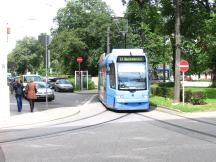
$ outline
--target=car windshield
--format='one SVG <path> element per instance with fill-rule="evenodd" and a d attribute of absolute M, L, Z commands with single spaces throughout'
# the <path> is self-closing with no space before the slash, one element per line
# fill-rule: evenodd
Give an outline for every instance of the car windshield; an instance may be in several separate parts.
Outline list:
<path fill-rule="evenodd" d="M 37 89 L 44 88 L 48 87 L 48 84 L 47 87 L 45 83 L 36 83 Z"/>
<path fill-rule="evenodd" d="M 59 83 L 62 84 L 69 84 L 71 83 L 67 80 L 59 80 Z"/>
<path fill-rule="evenodd" d="M 146 64 L 137 62 L 138 63 L 118 63 L 118 86 L 120 90 L 144 90 L 147 88 L 146 77 L 146 70 L 145 65 Z"/>
<path fill-rule="evenodd" d="M 24 82 L 29 82 L 30 80 L 31 79 L 36 82 L 42 82 L 43 81 L 41 77 L 39 76 L 24 76 Z"/>

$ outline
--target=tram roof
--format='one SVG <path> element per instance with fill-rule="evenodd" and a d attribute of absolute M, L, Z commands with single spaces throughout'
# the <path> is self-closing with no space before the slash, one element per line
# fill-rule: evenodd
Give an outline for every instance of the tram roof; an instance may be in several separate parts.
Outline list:
<path fill-rule="evenodd" d="M 112 54 L 119 55 L 145 55 L 145 53 L 143 49 L 113 49 L 112 52 Z"/>

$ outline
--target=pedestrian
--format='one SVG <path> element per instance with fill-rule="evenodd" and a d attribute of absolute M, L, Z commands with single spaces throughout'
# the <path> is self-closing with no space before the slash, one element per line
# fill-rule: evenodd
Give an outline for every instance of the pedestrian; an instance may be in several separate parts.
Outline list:
<path fill-rule="evenodd" d="M 12 96 L 13 94 L 14 89 L 15 81 L 14 79 L 10 79 L 9 83 L 9 87 L 10 93 Z"/>
<path fill-rule="evenodd" d="M 17 101 L 18 112 L 21 112 L 22 110 L 22 104 L 23 90 L 24 87 L 23 86 L 19 79 L 18 78 L 15 82 L 14 86 L 13 87 L 13 88 L 15 92 L 16 101 Z"/>
<path fill-rule="evenodd" d="M 32 78 L 30 78 L 29 82 L 27 84 L 25 91 L 25 93 L 30 105 L 30 109 L 32 113 L 34 110 L 34 105 L 36 98 L 37 100 L 36 92 L 37 94 L 36 84 L 34 83 Z"/>

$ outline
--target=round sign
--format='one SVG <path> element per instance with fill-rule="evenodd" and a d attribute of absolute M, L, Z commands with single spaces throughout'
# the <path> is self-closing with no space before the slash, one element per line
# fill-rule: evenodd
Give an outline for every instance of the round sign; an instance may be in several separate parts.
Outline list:
<path fill-rule="evenodd" d="M 189 64 L 188 61 L 184 60 L 181 60 L 179 64 L 179 67 L 182 72 L 187 72 L 189 68 Z"/>
<path fill-rule="evenodd" d="M 81 57 L 77 57 L 76 59 L 77 63 L 82 63 L 83 62 L 83 58 Z"/>

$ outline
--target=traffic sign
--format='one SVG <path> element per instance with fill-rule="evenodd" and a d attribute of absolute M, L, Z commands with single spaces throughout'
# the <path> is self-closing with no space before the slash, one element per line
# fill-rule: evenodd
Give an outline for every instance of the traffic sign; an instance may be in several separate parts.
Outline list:
<path fill-rule="evenodd" d="M 77 57 L 76 60 L 78 64 L 79 62 L 79 64 L 83 62 L 83 57 Z"/>
<path fill-rule="evenodd" d="M 189 69 L 189 65 L 188 61 L 184 60 L 181 60 L 179 64 L 179 67 L 182 72 L 187 72 Z"/>

